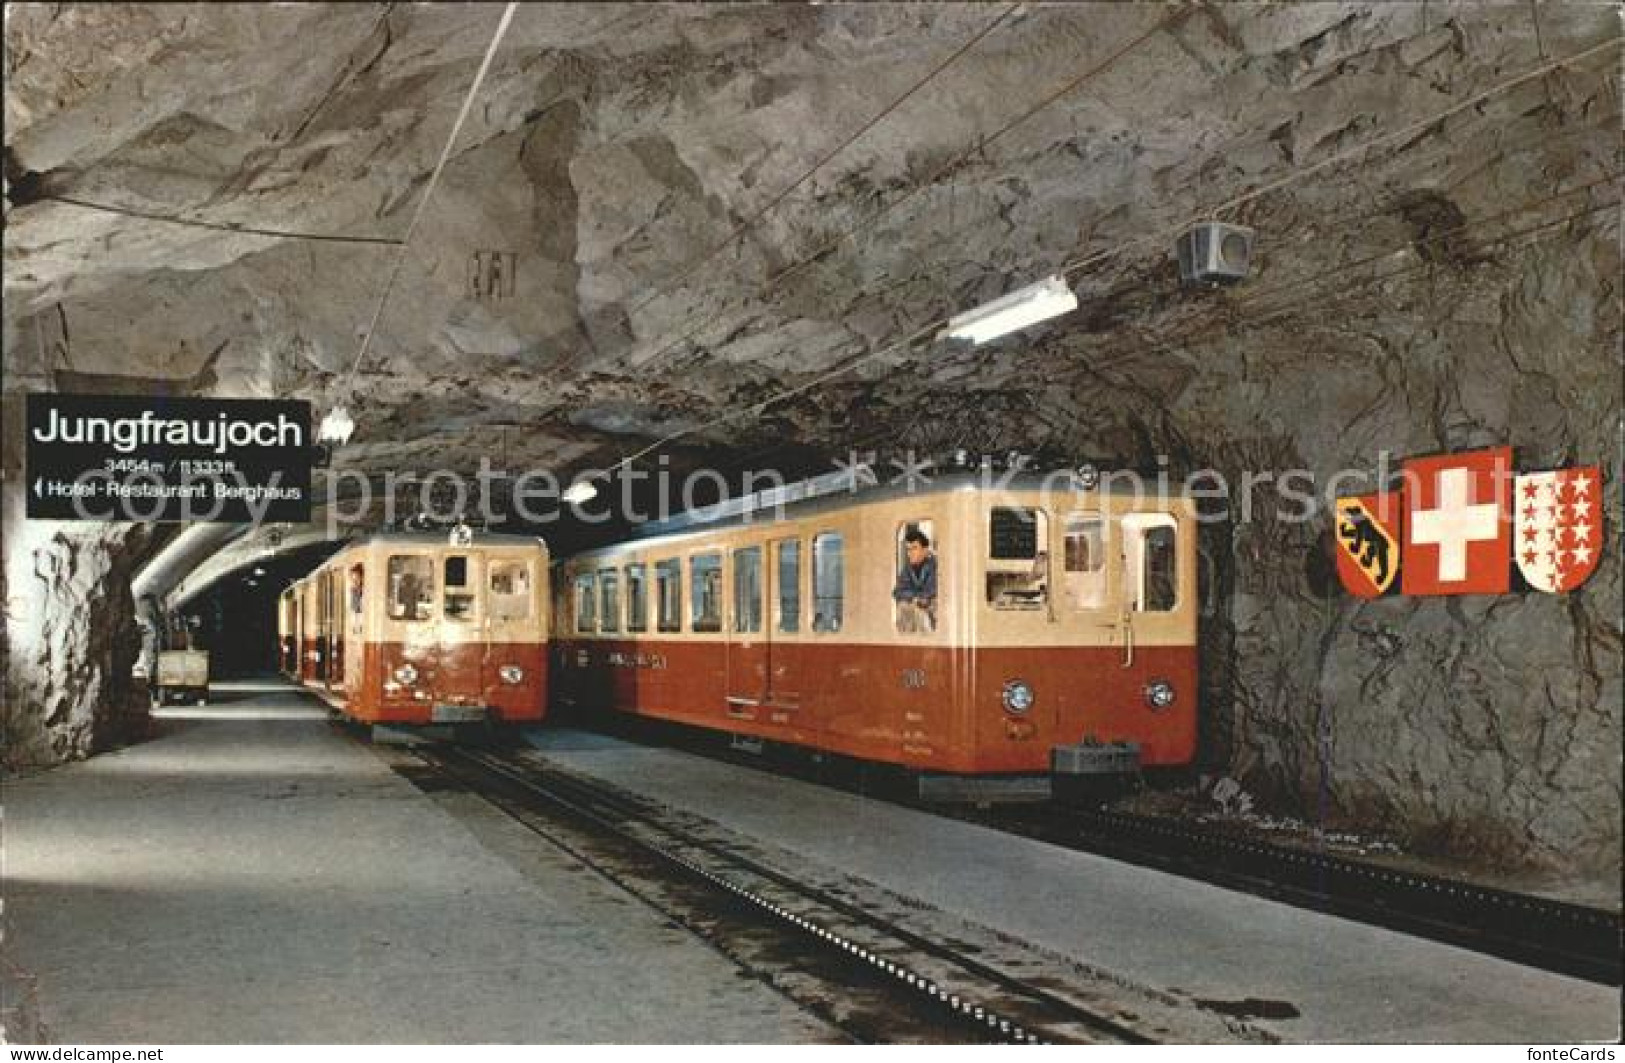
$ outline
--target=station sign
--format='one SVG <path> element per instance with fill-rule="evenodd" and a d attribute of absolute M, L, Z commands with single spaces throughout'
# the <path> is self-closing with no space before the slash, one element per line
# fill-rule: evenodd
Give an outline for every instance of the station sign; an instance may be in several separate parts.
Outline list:
<path fill-rule="evenodd" d="M 29 518 L 153 522 L 302 522 L 310 520 L 313 449 L 310 403 L 299 401 L 33 394 L 26 396 L 26 513 Z"/>

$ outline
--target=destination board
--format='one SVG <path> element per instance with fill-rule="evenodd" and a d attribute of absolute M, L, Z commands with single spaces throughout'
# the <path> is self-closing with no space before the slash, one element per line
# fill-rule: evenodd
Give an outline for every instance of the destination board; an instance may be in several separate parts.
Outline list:
<path fill-rule="evenodd" d="M 218 522 L 307 521 L 311 518 L 311 404 L 300 401 L 37 394 L 26 396 L 27 517 L 66 520 L 122 520 L 142 522 Z"/>

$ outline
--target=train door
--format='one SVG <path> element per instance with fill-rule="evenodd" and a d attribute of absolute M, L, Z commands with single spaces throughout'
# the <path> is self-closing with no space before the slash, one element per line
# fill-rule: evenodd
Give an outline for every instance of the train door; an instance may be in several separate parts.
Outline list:
<path fill-rule="evenodd" d="M 799 635 L 801 622 L 803 548 L 799 537 L 770 541 L 767 565 L 770 614 L 764 621 L 763 630 L 767 656 L 765 702 L 772 722 L 789 724 L 801 703 L 803 687 L 803 664 L 795 640 L 784 637 Z"/>
<path fill-rule="evenodd" d="M 760 544 L 733 549 L 730 556 L 732 572 L 733 606 L 727 629 L 726 669 L 727 673 L 726 704 L 728 716 L 736 719 L 757 720 L 762 714 L 762 706 L 767 694 L 770 647 L 764 628 L 764 550 Z"/>
<path fill-rule="evenodd" d="M 345 680 L 346 639 L 348 620 L 344 589 L 345 585 L 344 569 L 336 568 L 331 571 L 327 589 L 330 624 L 330 659 L 327 678 L 328 690 L 342 690 Z"/>
<path fill-rule="evenodd" d="M 315 594 L 317 621 L 317 656 L 315 662 L 314 679 L 325 684 L 329 673 L 329 666 L 331 659 L 331 639 L 332 629 L 330 611 L 330 582 L 331 570 L 324 568 L 318 573 Z"/>
<path fill-rule="evenodd" d="M 441 559 L 442 600 L 440 613 L 441 637 L 435 691 L 437 720 L 461 721 L 461 707 L 479 705 L 485 688 L 485 662 L 488 633 L 485 629 L 477 591 L 479 574 L 472 556 L 464 553 L 447 553 Z"/>

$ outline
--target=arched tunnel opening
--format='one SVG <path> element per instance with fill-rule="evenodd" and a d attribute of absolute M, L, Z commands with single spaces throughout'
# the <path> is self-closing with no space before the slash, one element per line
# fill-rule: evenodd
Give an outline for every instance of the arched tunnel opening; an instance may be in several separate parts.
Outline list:
<path fill-rule="evenodd" d="M 492 722 L 523 692 L 539 718 L 653 718 L 720 734 L 741 757 L 765 745 L 907 772 L 974 807 L 996 789 L 1115 772 L 1111 808 L 1414 867 L 1618 912 L 1625 687 L 1618 18 L 1605 4 L 1166 3 L 1041 5 L 268 5 L 184 13 L 163 5 L 8 5 L 6 20 L 3 767 L 28 780 L 162 748 L 213 718 L 155 712 L 169 654 L 206 653 L 207 681 L 247 703 L 265 692 L 372 729 Z"/>

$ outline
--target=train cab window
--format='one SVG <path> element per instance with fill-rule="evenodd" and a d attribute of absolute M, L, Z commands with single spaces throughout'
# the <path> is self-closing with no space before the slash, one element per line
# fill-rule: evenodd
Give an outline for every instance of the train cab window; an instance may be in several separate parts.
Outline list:
<path fill-rule="evenodd" d="M 469 565 L 467 556 L 455 555 L 444 558 L 444 617 L 449 620 L 464 621 L 472 619 L 476 600 L 473 587 L 469 578 Z"/>
<path fill-rule="evenodd" d="M 1176 521 L 1171 515 L 1157 513 L 1127 514 L 1122 519 L 1124 545 L 1125 581 L 1134 611 L 1151 612 L 1166 612 L 1175 609 L 1177 593 L 1176 568 Z"/>
<path fill-rule="evenodd" d="M 681 562 L 677 558 L 655 562 L 655 573 L 657 608 L 657 630 L 661 632 L 680 632 L 682 627 Z"/>
<path fill-rule="evenodd" d="M 836 632 L 841 630 L 844 619 L 844 538 L 840 533 L 827 532 L 816 536 L 813 541 L 813 601 L 814 615 L 812 629 L 816 632 Z"/>
<path fill-rule="evenodd" d="M 599 631 L 609 633 L 619 631 L 620 611 L 618 573 L 613 569 L 602 569 L 599 573 L 600 602 L 601 606 Z"/>
<path fill-rule="evenodd" d="M 1047 601 L 1049 578 L 1049 562 L 1047 516 L 1041 509 L 1024 507 L 995 507 L 990 511 L 988 548 L 986 566 L 986 591 L 988 604 L 999 610 L 1021 611 L 1042 609 Z"/>
<path fill-rule="evenodd" d="M 647 630 L 647 600 L 646 565 L 640 562 L 626 565 L 624 570 L 627 600 L 626 629 L 630 632 L 642 632 Z"/>
<path fill-rule="evenodd" d="M 1076 513 L 1066 516 L 1062 581 L 1064 599 L 1068 606 L 1079 611 L 1098 609 L 1106 603 L 1106 523 L 1098 513 Z"/>
<path fill-rule="evenodd" d="M 762 626 L 762 550 L 760 546 L 754 546 L 733 551 L 734 631 L 740 633 L 760 633 Z"/>
<path fill-rule="evenodd" d="M 576 629 L 577 633 L 593 633 L 596 627 L 596 589 L 595 578 L 592 573 L 577 574 L 575 581 L 575 593 L 574 598 Z"/>
<path fill-rule="evenodd" d="M 488 565 L 489 612 L 492 620 L 527 620 L 531 614 L 531 583 L 529 562 L 521 560 L 493 560 Z"/>
<path fill-rule="evenodd" d="M 387 562 L 388 602 L 389 617 L 394 620 L 417 621 L 429 619 L 432 613 L 434 588 L 434 574 L 432 558 L 418 556 L 391 556 Z"/>
<path fill-rule="evenodd" d="M 364 566 L 358 563 L 351 566 L 348 576 L 348 592 L 349 612 L 353 615 L 359 615 L 363 612 L 364 594 Z"/>
<path fill-rule="evenodd" d="M 792 633 L 799 631 L 800 611 L 800 539 L 787 539 L 775 544 L 777 568 L 778 631 Z"/>
<path fill-rule="evenodd" d="M 935 551 L 934 521 L 926 519 L 907 522 L 897 527 L 895 538 L 895 578 L 892 590 L 894 621 L 897 632 L 907 634 L 924 634 L 936 631 L 938 611 L 938 563 Z"/>
<path fill-rule="evenodd" d="M 721 632 L 722 588 L 722 575 L 721 558 L 719 554 L 704 554 L 693 557 L 690 562 L 691 582 L 691 630 L 697 632 Z"/>

